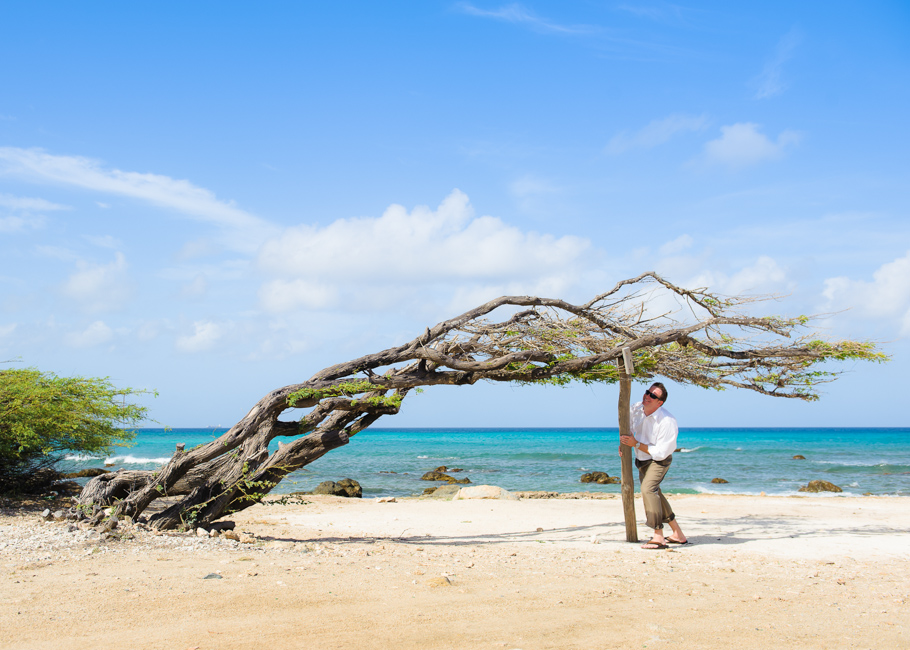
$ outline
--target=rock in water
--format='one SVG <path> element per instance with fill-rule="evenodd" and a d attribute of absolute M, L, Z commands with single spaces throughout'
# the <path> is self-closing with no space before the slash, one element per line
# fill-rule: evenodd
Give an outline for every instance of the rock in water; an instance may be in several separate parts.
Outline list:
<path fill-rule="evenodd" d="M 813 493 L 824 492 L 832 492 L 839 493 L 843 491 L 840 487 L 833 484 L 827 481 L 821 480 L 814 480 L 809 482 L 807 486 L 800 487 L 798 492 L 809 492 Z"/>
<path fill-rule="evenodd" d="M 589 473 L 583 474 L 580 479 L 580 482 L 585 483 L 610 484 L 616 484 L 620 482 L 619 477 L 611 477 L 605 472 L 595 471 Z"/>
<path fill-rule="evenodd" d="M 797 454 L 798 455 L 794 455 L 792 459 L 797 460 L 804 460 L 806 459 L 805 456 Z"/>
<path fill-rule="evenodd" d="M 437 470 L 433 470 L 425 473 L 421 478 L 421 480 L 430 481 L 444 481 L 450 483 L 454 483 L 456 479 Z"/>
<path fill-rule="evenodd" d="M 717 484 L 724 484 L 728 483 L 728 481 L 722 478 L 713 478 L 710 483 Z"/>

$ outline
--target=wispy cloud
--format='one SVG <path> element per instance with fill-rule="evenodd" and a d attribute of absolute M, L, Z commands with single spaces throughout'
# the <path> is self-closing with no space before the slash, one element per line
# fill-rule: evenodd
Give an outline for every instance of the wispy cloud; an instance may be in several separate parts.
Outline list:
<path fill-rule="evenodd" d="M 679 133 L 704 130 L 709 122 L 706 116 L 692 116 L 680 114 L 674 114 L 665 118 L 652 121 L 644 127 L 637 131 L 622 131 L 612 138 L 605 149 L 607 153 L 616 155 L 634 149 L 649 149 L 665 143 Z"/>
<path fill-rule="evenodd" d="M 788 148 L 796 144 L 802 139 L 798 132 L 787 130 L 781 132 L 776 140 L 772 140 L 759 131 L 759 125 L 754 123 L 737 123 L 732 125 L 721 127 L 721 137 L 706 143 L 704 147 L 705 158 L 708 162 L 721 164 L 733 167 L 742 167 L 780 158 Z"/>
<path fill-rule="evenodd" d="M 659 22 L 665 22 L 669 20 L 678 21 L 682 20 L 683 16 L 683 7 L 672 4 L 663 3 L 659 5 L 633 5 L 625 4 L 616 6 L 615 9 L 640 17 Z"/>
<path fill-rule="evenodd" d="M 6 208 L 11 210 L 29 212 L 40 212 L 64 210 L 72 209 L 69 206 L 61 205 L 39 198 L 25 197 L 21 197 L 5 194 L 0 194 L 0 207 Z"/>
<path fill-rule="evenodd" d="M 29 228 L 42 228 L 45 224 L 45 219 L 42 213 L 46 212 L 71 209 L 67 206 L 61 205 L 40 198 L 22 197 L 5 194 L 0 194 L 0 209 L 9 214 L 0 216 L 0 232 L 10 233 L 23 231 Z"/>
<path fill-rule="evenodd" d="M 770 59 L 766 63 L 762 71 L 753 81 L 757 89 L 754 96 L 755 99 L 766 99 L 779 94 L 786 89 L 786 85 L 782 78 L 784 64 L 792 58 L 794 51 L 802 40 L 801 33 L 795 28 L 793 28 L 779 40 Z"/>
<path fill-rule="evenodd" d="M 91 264 L 81 260 L 77 261 L 77 269 L 62 286 L 63 294 L 80 304 L 83 310 L 89 312 L 108 311 L 120 308 L 132 294 L 132 288 L 127 277 L 127 264 L 124 255 L 118 252 L 111 263 L 101 265 Z"/>
<path fill-rule="evenodd" d="M 588 34 L 598 31 L 596 27 L 584 25 L 562 25 L 537 15 L 519 3 L 512 3 L 492 10 L 482 9 L 466 2 L 460 2 L 455 6 L 464 13 L 474 16 L 498 20 L 505 22 L 526 26 L 537 31 L 565 34 Z"/>
<path fill-rule="evenodd" d="M 174 210 L 179 213 L 243 235 L 231 239 L 235 247 L 251 248 L 250 237 L 259 232 L 263 238 L 273 229 L 267 222 L 239 208 L 231 202 L 219 200 L 211 191 L 194 185 L 188 181 L 175 179 L 161 174 L 132 172 L 106 168 L 97 160 L 75 156 L 52 155 L 40 149 L 25 149 L 0 146 L 0 174 L 13 175 L 34 181 L 78 187 L 103 193 L 130 197 Z"/>

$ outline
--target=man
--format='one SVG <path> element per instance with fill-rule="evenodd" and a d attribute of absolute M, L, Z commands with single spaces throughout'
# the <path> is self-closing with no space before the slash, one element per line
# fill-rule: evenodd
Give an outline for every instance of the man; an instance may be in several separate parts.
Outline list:
<path fill-rule="evenodd" d="M 687 544 L 688 540 L 683 533 L 667 500 L 660 489 L 660 484 L 667 472 L 672 461 L 672 454 L 676 447 L 678 427 L 675 417 L 663 407 L 667 397 L 667 389 L 661 382 L 655 382 L 644 394 L 643 401 L 631 406 L 631 425 L 632 435 L 620 437 L 620 456 L 622 452 L 622 444 L 634 448 L 635 463 L 639 470 L 641 490 L 648 526 L 655 530 L 651 538 L 642 548 L 651 550 L 668 548 L 668 544 Z M 663 527 L 666 522 L 673 531 L 672 536 L 664 538 Z"/>

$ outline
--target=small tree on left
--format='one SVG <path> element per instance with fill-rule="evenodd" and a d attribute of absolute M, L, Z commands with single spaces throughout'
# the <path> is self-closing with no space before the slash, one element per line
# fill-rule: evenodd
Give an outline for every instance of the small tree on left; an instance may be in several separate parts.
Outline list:
<path fill-rule="evenodd" d="M 62 377 L 33 368 L 0 370 L 0 493 L 14 492 L 35 484 L 36 475 L 43 469 L 50 469 L 68 453 L 98 455 L 111 453 L 114 446 L 127 443 L 136 435 L 125 427 L 137 425 L 145 419 L 147 408 L 131 402 L 135 396 L 147 392 L 126 388 L 117 388 L 106 378 Z"/>

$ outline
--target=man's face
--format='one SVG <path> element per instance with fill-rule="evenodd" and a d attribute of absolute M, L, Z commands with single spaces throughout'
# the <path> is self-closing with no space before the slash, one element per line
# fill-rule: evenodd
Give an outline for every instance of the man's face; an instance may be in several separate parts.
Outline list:
<path fill-rule="evenodd" d="M 662 388 L 651 386 L 648 391 L 645 391 L 644 398 L 644 404 L 650 406 L 659 405 L 663 396 Z"/>

